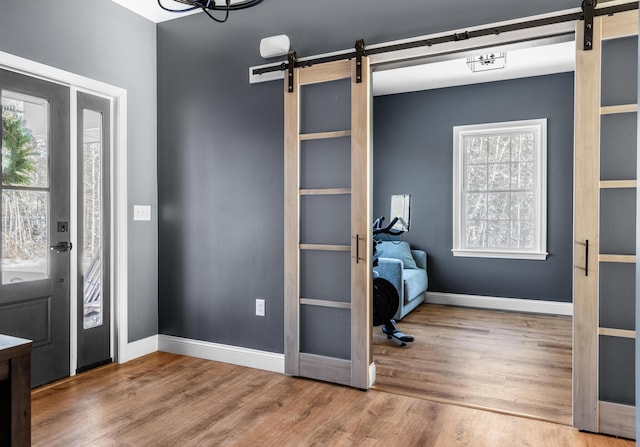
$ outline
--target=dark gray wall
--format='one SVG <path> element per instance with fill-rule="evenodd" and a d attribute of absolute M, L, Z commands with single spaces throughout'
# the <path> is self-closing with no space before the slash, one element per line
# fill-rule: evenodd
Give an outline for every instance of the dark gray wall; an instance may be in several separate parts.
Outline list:
<path fill-rule="evenodd" d="M 411 194 L 411 230 L 403 237 L 414 247 L 425 250 L 428 254 L 429 291 L 560 301 L 572 301 L 572 239 L 573 137 L 573 72 L 537 77 L 377 97 L 374 101 L 374 215 L 389 215 L 391 194 Z M 453 126 L 530 119 L 547 117 L 548 183 L 547 251 L 549 255 L 546 261 L 454 257 L 452 253 L 452 214 Z"/>
<path fill-rule="evenodd" d="M 128 93 L 128 174 L 130 222 L 129 231 L 129 342 L 157 334 L 157 228 L 155 216 L 152 223 L 131 221 L 132 204 L 149 204 L 155 212 L 157 203 L 156 183 L 156 28 L 154 24 L 108 0 L 57 0 L 53 2 L 28 2 L 17 0 L 1 0 L 0 5 L 0 51 L 12 54 L 126 89 Z"/>
<path fill-rule="evenodd" d="M 159 315 L 160 333 L 283 353 L 283 91 L 281 82 L 248 85 L 248 67 L 264 63 L 258 52 L 260 38 L 285 33 L 291 38 L 293 48 L 302 56 L 352 47 L 358 38 L 372 43 L 450 30 L 580 6 L 576 0 L 543 0 L 536 2 L 513 2 L 509 0 L 484 0 L 481 8 L 476 1 L 406 0 L 401 3 L 378 0 L 340 0 L 312 1 L 269 0 L 254 8 L 231 15 L 229 23 L 217 24 L 200 14 L 158 24 L 158 147 L 159 243 Z M 266 298 L 266 318 L 254 317 L 255 298 Z"/>

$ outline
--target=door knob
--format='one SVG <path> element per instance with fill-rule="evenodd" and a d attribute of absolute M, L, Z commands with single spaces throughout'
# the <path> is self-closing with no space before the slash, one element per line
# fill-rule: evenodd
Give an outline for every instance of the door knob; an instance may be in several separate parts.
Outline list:
<path fill-rule="evenodd" d="M 65 241 L 60 241 L 55 245 L 50 246 L 51 250 L 56 252 L 57 253 L 66 252 L 72 249 L 72 245 L 71 242 Z"/>

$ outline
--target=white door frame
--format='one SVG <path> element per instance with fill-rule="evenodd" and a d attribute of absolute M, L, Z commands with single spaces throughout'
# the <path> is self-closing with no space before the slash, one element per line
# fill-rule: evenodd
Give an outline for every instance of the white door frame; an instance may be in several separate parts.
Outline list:
<path fill-rule="evenodd" d="M 127 91 L 121 88 L 0 51 L 0 68 L 70 87 L 70 189 L 71 193 L 70 206 L 70 222 L 77 222 L 77 214 L 77 93 L 81 91 L 110 100 L 112 117 L 110 150 L 111 156 L 111 248 L 112 252 L 111 263 L 111 336 L 112 356 L 119 364 L 129 360 L 127 353 L 128 337 L 128 244 L 127 145 Z M 77 270 L 77 252 L 71 250 L 70 293 L 70 376 L 75 374 L 77 363 Z M 72 244 L 77 246 L 77 229 L 71 224 L 70 235 Z"/>

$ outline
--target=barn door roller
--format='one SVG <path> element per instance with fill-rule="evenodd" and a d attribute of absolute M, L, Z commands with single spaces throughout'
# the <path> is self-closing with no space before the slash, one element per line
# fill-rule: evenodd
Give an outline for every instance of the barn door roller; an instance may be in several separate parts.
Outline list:
<path fill-rule="evenodd" d="M 597 4 L 597 0 L 583 0 L 582 4 L 582 8 L 584 17 L 584 36 L 583 47 L 584 51 L 593 49 L 593 29 L 594 23 L 595 9 Z"/>
<path fill-rule="evenodd" d="M 293 94 L 294 90 L 294 70 L 296 65 L 297 59 L 297 55 L 295 51 L 288 52 L 288 63 L 286 67 L 287 71 L 288 81 L 288 92 Z"/>
<path fill-rule="evenodd" d="M 366 54 L 365 48 L 365 44 L 363 39 L 358 39 L 355 44 L 356 58 L 356 83 L 362 83 L 362 59 Z"/>

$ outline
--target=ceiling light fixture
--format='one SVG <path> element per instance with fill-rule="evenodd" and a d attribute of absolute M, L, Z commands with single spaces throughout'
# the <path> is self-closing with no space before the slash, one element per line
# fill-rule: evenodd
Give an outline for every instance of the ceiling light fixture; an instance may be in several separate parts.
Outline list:
<path fill-rule="evenodd" d="M 163 5 L 162 0 L 157 0 L 159 7 L 166 11 L 178 13 L 201 9 L 213 20 L 220 23 L 223 23 L 227 21 L 229 16 L 229 12 L 249 8 L 257 5 L 264 0 L 173 0 L 190 6 L 189 8 L 179 10 L 168 8 Z M 224 11 L 225 13 L 223 18 L 217 18 L 208 11 Z"/>
<path fill-rule="evenodd" d="M 506 51 L 473 56 L 467 58 L 467 64 L 473 73 L 492 70 L 506 68 Z"/>

